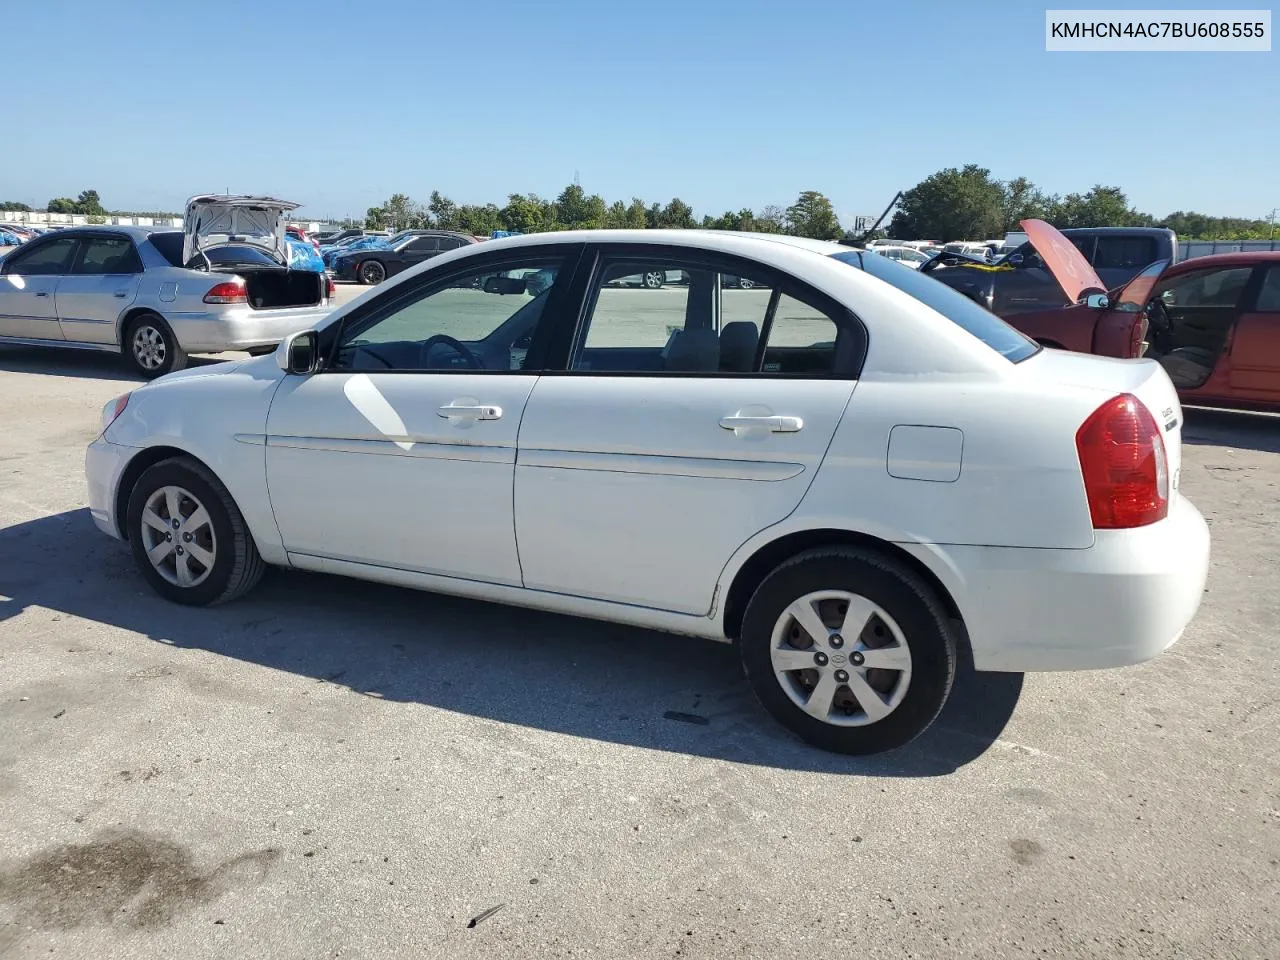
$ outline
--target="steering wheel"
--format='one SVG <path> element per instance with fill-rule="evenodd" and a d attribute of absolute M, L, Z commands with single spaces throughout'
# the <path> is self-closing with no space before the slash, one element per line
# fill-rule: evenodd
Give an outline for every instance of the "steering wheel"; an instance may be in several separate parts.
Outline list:
<path fill-rule="evenodd" d="M 471 369 L 481 370 L 485 368 L 479 357 L 461 342 L 451 336 L 443 334 L 436 334 L 423 341 L 420 348 L 422 357 L 425 361 L 432 347 L 438 343 L 442 343 L 448 346 L 460 355 Z"/>

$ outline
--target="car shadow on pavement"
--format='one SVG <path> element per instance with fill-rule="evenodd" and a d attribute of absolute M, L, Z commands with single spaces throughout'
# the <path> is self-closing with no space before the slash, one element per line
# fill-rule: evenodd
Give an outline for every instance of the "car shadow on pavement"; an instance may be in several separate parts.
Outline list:
<path fill-rule="evenodd" d="M 0 345 L 0 372 L 10 372 L 140 383 L 145 382 L 143 377 L 132 371 L 117 352 Z M 216 359 L 196 356 L 189 358 L 188 367 L 204 366 L 220 362 L 226 358 Z"/>
<path fill-rule="evenodd" d="M 1280 417 L 1273 414 L 1247 412 L 1221 409 L 1184 407 L 1184 420 L 1183 439 L 1185 444 L 1222 446 L 1270 453 L 1280 453 Z"/>
<path fill-rule="evenodd" d="M 982 755 L 1000 735 L 1013 712 L 1022 687 L 1022 675 L 960 671 L 951 701 L 930 730 L 904 749 L 871 758 L 842 757 L 808 747 L 781 728 L 755 702 L 730 645 L 322 575 L 272 569 L 254 593 L 222 607 L 190 608 L 163 601 L 144 584 L 126 547 L 98 533 L 85 509 L 38 518 L 0 530 L 0 624 L 34 606 L 128 630 L 174 647 L 193 648 L 346 687 L 354 693 L 386 701 L 413 702 L 502 722 L 604 741 L 772 767 L 870 776 L 917 777 L 947 775 Z"/>

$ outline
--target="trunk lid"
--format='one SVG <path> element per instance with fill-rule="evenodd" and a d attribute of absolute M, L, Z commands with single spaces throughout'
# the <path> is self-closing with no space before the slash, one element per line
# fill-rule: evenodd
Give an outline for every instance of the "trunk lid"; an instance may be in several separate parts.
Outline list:
<path fill-rule="evenodd" d="M 285 233 L 285 214 L 298 208 L 299 204 L 269 197 L 228 195 L 201 195 L 188 200 L 184 217 L 183 264 L 188 264 L 202 249 L 225 243 L 245 244 L 267 250 L 283 265 L 288 265 L 290 256 Z"/>
<path fill-rule="evenodd" d="M 1134 396 L 1148 408 L 1161 430 L 1166 452 L 1169 472 L 1170 504 L 1177 497 L 1180 480 L 1183 414 L 1176 389 L 1162 366 L 1153 359 L 1118 359 L 1064 351 L 1046 349 L 1017 365 L 1038 380 L 1049 379 L 1059 383 L 1098 391 L 1098 406 L 1113 396 L 1126 393 Z"/>

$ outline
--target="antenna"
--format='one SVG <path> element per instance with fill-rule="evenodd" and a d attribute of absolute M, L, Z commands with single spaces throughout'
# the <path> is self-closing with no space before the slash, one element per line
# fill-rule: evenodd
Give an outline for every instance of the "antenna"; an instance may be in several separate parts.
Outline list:
<path fill-rule="evenodd" d="M 581 187 L 579 171 L 575 168 L 574 179 L 574 184 L 579 187 Z"/>

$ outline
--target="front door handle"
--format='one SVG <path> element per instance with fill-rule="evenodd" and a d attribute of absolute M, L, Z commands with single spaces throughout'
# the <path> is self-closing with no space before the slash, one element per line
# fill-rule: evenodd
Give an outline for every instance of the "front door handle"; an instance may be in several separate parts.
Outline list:
<path fill-rule="evenodd" d="M 494 405 L 456 405 L 450 404 L 438 408 L 437 413 L 441 418 L 452 419 L 494 420 L 500 419 L 502 415 L 501 407 Z"/>
<path fill-rule="evenodd" d="M 112 294 L 116 298 L 126 298 L 129 292 L 125 291 L 117 291 Z"/>
<path fill-rule="evenodd" d="M 50 292 L 46 291 L 37 291 L 35 294 L 36 297 L 48 297 Z"/>
<path fill-rule="evenodd" d="M 803 427 L 803 421 L 801 417 L 787 416 L 728 416 L 720 419 L 719 424 L 724 429 L 737 431 L 741 429 L 758 428 L 764 428 L 776 433 L 792 433 L 800 431 Z"/>

